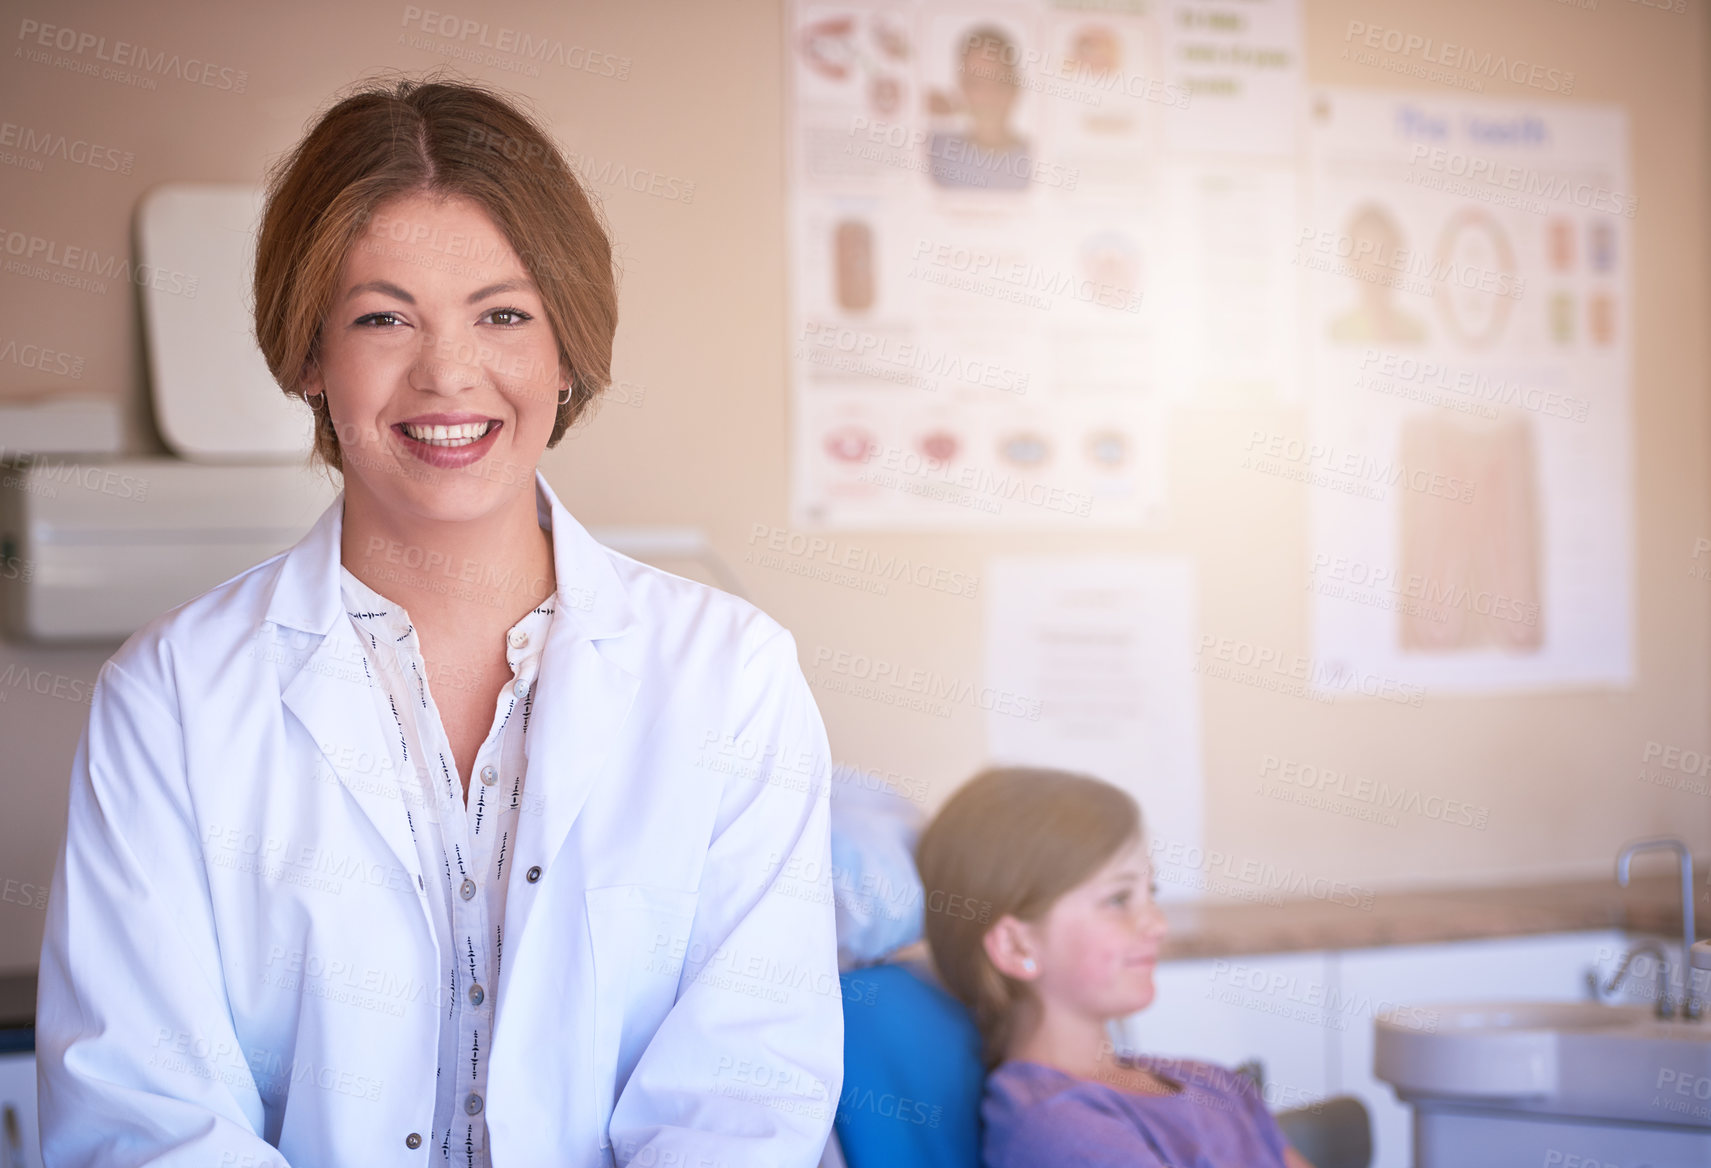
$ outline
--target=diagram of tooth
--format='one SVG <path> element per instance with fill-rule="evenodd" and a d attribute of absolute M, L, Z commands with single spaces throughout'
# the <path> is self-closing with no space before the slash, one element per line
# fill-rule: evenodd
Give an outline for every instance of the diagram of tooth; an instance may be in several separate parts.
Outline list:
<path fill-rule="evenodd" d="M 1544 642 L 1541 585 L 1541 521 L 1534 433 L 1528 418 L 1514 417 L 1475 424 L 1446 416 L 1418 415 L 1402 423 L 1397 459 L 1406 472 L 1399 483 L 1401 578 L 1423 603 L 1400 614 L 1400 642 L 1406 652 L 1446 652 L 1491 646 L 1518 653 L 1538 651 Z"/>
<path fill-rule="evenodd" d="M 851 312 L 865 311 L 873 306 L 875 292 L 875 282 L 873 266 L 873 240 L 871 228 L 865 221 L 846 219 L 837 223 L 834 234 L 834 264 L 836 300 L 840 307 Z"/>

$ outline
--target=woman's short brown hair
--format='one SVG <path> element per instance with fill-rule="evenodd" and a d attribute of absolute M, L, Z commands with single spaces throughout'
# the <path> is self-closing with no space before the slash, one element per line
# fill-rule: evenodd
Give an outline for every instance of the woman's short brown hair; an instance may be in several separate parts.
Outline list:
<path fill-rule="evenodd" d="M 982 938 L 1006 914 L 1031 923 L 1042 919 L 1061 896 L 1085 882 L 1127 844 L 1142 837 L 1143 821 L 1138 804 L 1125 790 L 1091 776 L 1047 768 L 1012 767 L 984 769 L 952 794 L 918 839 L 914 858 L 925 892 L 924 930 L 933 966 L 945 987 L 969 1009 L 981 1037 L 986 1070 L 1002 1062 L 1012 1033 L 1014 1007 L 1032 990 L 1000 972 L 986 954 Z"/>
<path fill-rule="evenodd" d="M 381 203 L 417 193 L 468 198 L 485 209 L 528 271 L 540 294 L 572 392 L 559 410 L 547 446 L 553 447 L 608 383 L 617 315 L 617 292 L 609 233 L 594 205 L 544 128 L 496 91 L 463 81 L 406 80 L 365 82 L 325 112 L 293 151 L 271 168 L 258 240 L 254 279 L 256 336 L 269 368 L 287 396 L 303 397 L 303 376 L 320 355 L 321 326 L 331 306 L 345 257 Z M 341 452 L 324 393 L 312 400 L 316 424 L 314 454 L 342 471 Z"/>

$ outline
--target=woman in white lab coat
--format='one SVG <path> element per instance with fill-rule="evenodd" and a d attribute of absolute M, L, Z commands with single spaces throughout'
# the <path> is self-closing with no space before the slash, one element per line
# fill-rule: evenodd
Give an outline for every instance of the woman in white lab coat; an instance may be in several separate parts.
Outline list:
<path fill-rule="evenodd" d="M 607 383 L 617 304 L 609 242 L 578 182 L 542 130 L 500 98 L 471 86 L 405 82 L 367 88 L 332 107 L 272 175 L 254 278 L 258 341 L 283 389 L 313 403 L 319 456 L 343 473 L 343 492 L 298 545 L 152 621 L 104 663 L 72 769 L 67 836 L 54 877 L 41 964 L 37 1035 L 43 1157 L 50 1168 L 90 1165 L 707 1165 L 812 1167 L 820 1157 L 842 1083 L 842 1017 L 831 904 L 827 738 L 787 631 L 748 603 L 605 550 L 562 506 L 535 465 Z"/>

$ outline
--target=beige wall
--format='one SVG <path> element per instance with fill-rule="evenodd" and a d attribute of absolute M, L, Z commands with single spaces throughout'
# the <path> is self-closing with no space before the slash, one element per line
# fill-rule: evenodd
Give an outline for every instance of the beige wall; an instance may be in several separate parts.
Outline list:
<path fill-rule="evenodd" d="M 1639 210 L 1634 225 L 1637 684 L 1633 690 L 1494 699 L 1430 698 L 1421 709 L 1343 700 L 1328 708 L 1217 683 L 1202 687 L 1207 844 L 1235 857 L 1372 887 L 1606 871 L 1626 838 L 1668 831 L 1711 849 L 1711 798 L 1635 781 L 1647 741 L 1707 749 L 1708 582 L 1688 576 L 1694 539 L 1711 535 L 1706 379 L 1706 29 L 1702 0 L 1683 15 L 1610 0 L 1591 10 L 1549 0 L 1363 3 L 1308 0 L 1308 69 L 1312 81 L 1409 89 L 1394 76 L 1338 60 L 1348 19 L 1391 24 L 1456 42 L 1488 44 L 1577 73 L 1576 98 L 1627 106 Z M 692 202 L 600 188 L 624 261 L 617 369 L 629 392 L 546 458 L 545 472 L 586 523 L 690 523 L 706 528 L 755 601 L 795 632 L 806 666 L 818 645 L 851 648 L 957 677 L 981 675 L 982 603 L 904 586 L 878 597 L 743 563 L 751 526 L 787 524 L 787 376 L 780 6 L 775 2 L 503 0 L 465 7 L 467 14 L 632 59 L 627 80 L 549 67 L 537 78 L 473 67 L 472 75 L 524 91 L 573 150 L 695 183 Z M 134 202 L 149 185 L 168 180 L 254 181 L 335 90 L 377 67 L 421 71 L 442 59 L 399 42 L 404 4 L 312 1 L 291 5 L 56 3 L 9 4 L 13 37 L 27 18 L 200 57 L 249 75 L 243 94 L 166 80 L 152 93 L 7 54 L 0 76 L 0 121 L 99 142 L 135 156 L 129 175 L 49 161 L 41 173 L 0 164 L 0 228 L 124 254 Z M 1184 413 L 1171 431 L 1171 526 L 1148 535 L 874 535 L 863 543 L 975 574 L 996 553 L 1185 552 L 1199 561 L 1202 629 L 1309 655 L 1305 593 L 1306 493 L 1234 483 L 1231 454 L 1255 424 L 1301 432 L 1299 411 Z M 12 686 L 0 693 L 5 811 L 0 817 L 0 970 L 35 963 L 43 914 L 28 902 L 49 879 L 64 815 L 66 777 L 86 707 Z M 152 451 L 135 307 L 123 285 L 98 296 L 0 272 L 0 335 L 83 357 L 81 380 L 0 365 L 0 393 L 84 386 L 110 391 L 136 407 L 135 448 Z M 965 707 L 944 720 L 831 693 L 821 699 L 836 756 L 926 784 L 928 810 L 983 761 L 983 714 Z M 1489 806 L 1485 831 L 1420 821 L 1385 828 L 1253 795 L 1259 760 L 1274 753 Z M 0 664 L 88 682 L 107 653 L 0 645 Z M 1490 96 L 1537 96 L 1500 78 Z"/>

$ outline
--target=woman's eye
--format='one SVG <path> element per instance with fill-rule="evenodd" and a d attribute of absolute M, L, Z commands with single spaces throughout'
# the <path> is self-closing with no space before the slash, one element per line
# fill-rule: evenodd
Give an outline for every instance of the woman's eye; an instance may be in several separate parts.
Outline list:
<path fill-rule="evenodd" d="M 1156 900 L 1160 888 L 1155 880 L 1149 884 L 1149 896 Z"/>
<path fill-rule="evenodd" d="M 490 311 L 487 316 L 494 319 L 494 323 L 508 327 L 514 327 L 533 319 L 529 314 L 515 308 L 499 308 Z M 380 328 L 389 327 L 398 323 L 400 319 L 396 314 L 389 312 L 377 312 L 359 318 L 355 323 L 363 326 Z"/>
<path fill-rule="evenodd" d="M 1125 890 L 1112 896 L 1111 902 L 1115 904 L 1121 904 L 1126 903 L 1130 895 L 1129 891 Z"/>

